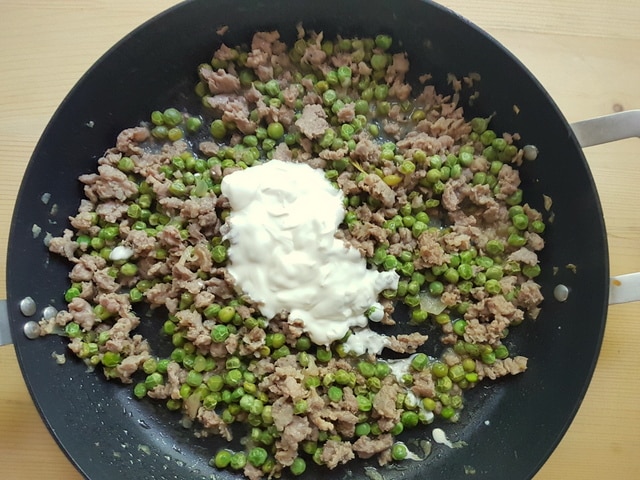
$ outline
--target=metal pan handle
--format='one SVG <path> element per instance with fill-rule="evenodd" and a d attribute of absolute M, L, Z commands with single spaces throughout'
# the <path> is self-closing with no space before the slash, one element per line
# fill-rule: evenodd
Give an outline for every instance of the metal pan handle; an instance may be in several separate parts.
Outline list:
<path fill-rule="evenodd" d="M 12 339 L 9 321 L 7 301 L 5 300 L 0 300 L 0 346 L 12 343 Z"/>
<path fill-rule="evenodd" d="M 640 110 L 631 110 L 576 122 L 570 125 L 582 147 L 587 147 L 633 137 L 640 137 Z M 615 304 L 640 301 L 640 272 L 611 277 L 610 285 L 609 304 Z"/>
<path fill-rule="evenodd" d="M 583 148 L 628 138 L 640 137 L 640 110 L 630 110 L 576 122 L 571 125 L 572 129 L 580 144 Z"/>

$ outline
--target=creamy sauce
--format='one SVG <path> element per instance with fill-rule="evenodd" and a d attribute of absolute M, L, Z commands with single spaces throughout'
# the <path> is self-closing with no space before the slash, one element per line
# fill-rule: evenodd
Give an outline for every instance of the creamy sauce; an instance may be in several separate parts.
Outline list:
<path fill-rule="evenodd" d="M 402 379 L 403 375 L 409 373 L 410 364 L 413 356 L 411 356 L 406 358 L 400 359 L 387 360 L 387 363 L 391 369 L 391 373 L 395 376 L 397 380 L 401 385 L 403 384 Z"/>
<path fill-rule="evenodd" d="M 384 317 L 384 307 L 380 303 L 376 302 L 368 309 L 367 314 L 370 321 L 377 322 L 381 322 Z"/>
<path fill-rule="evenodd" d="M 399 278 L 397 272 L 379 272 L 369 269 L 357 249 L 347 248 L 342 240 L 335 238 L 335 234 L 345 214 L 342 192 L 334 188 L 325 178 L 323 172 L 302 164 L 272 160 L 261 165 L 238 171 L 224 177 L 221 186 L 223 194 L 230 200 L 231 212 L 227 221 L 231 229 L 224 237 L 230 241 L 228 271 L 242 291 L 258 304 L 262 314 L 269 319 L 283 312 L 289 313 L 289 322 L 300 321 L 314 344 L 327 345 L 343 337 L 351 327 L 366 327 L 368 320 L 364 312 L 375 303 L 380 292 L 385 289 L 396 289 Z"/>
<path fill-rule="evenodd" d="M 385 347 L 389 344 L 389 340 L 387 336 L 378 333 L 366 328 L 354 331 L 354 333 L 350 335 L 344 344 L 346 352 L 352 352 L 359 356 L 365 353 L 376 355 L 380 354 Z"/>
<path fill-rule="evenodd" d="M 418 406 L 422 406 L 420 401 L 413 391 L 412 391 L 408 389 L 407 388 L 406 393 L 405 405 L 410 406 L 408 407 L 414 408 Z"/>
<path fill-rule="evenodd" d="M 133 256 L 135 250 L 125 246 L 121 245 L 113 248 L 109 255 L 109 259 L 113 261 L 127 260 Z"/>
<path fill-rule="evenodd" d="M 434 428 L 432 431 L 432 435 L 436 443 L 442 444 L 450 448 L 461 448 L 466 447 L 467 443 L 461 440 L 453 442 L 450 441 L 443 430 L 439 428 Z"/>
<path fill-rule="evenodd" d="M 449 447 L 449 448 L 453 448 L 454 446 L 452 442 L 448 439 L 445 433 L 442 429 L 438 428 L 434 428 L 432 431 L 432 435 L 436 443 L 445 445 Z"/>

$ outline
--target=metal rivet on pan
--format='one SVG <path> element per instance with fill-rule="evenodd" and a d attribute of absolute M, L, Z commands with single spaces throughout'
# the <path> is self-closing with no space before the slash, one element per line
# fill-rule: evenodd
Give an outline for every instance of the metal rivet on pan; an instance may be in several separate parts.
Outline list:
<path fill-rule="evenodd" d="M 26 337 L 30 339 L 34 339 L 39 337 L 40 335 L 40 327 L 37 322 L 33 321 L 29 321 L 24 324 L 23 331 Z"/>
<path fill-rule="evenodd" d="M 526 160 L 532 161 L 536 159 L 539 153 L 538 148 L 534 145 L 527 145 L 523 147 L 523 155 Z"/>
<path fill-rule="evenodd" d="M 19 304 L 20 310 L 23 315 L 27 317 L 33 316 L 36 312 L 36 302 L 29 296 L 22 299 Z"/>
<path fill-rule="evenodd" d="M 563 302 L 567 300 L 569 295 L 569 291 L 568 287 L 562 284 L 558 284 L 555 288 L 553 293 L 556 300 L 560 302 Z"/>
<path fill-rule="evenodd" d="M 50 305 L 43 309 L 42 315 L 44 320 L 49 320 L 53 318 L 57 315 L 58 311 L 55 307 L 54 307 Z"/>

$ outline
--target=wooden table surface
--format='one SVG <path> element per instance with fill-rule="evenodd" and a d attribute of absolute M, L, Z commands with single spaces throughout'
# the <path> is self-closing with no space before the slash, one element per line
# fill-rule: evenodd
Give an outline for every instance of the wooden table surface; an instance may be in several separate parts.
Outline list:
<path fill-rule="evenodd" d="M 173 4 L 175 0 L 136 1 L 126 0 L 31 0 L 27 2 L 4 0 L 0 12 L 0 220 L 0 258 L 6 258 L 10 219 L 21 177 L 37 140 L 56 107 L 86 69 L 115 42 L 144 21 Z M 441 0 L 446 5 L 475 22 L 508 47 L 539 78 L 570 122 L 618 110 L 640 108 L 640 3 L 636 0 L 495 0 L 491 1 Z M 613 478 L 618 480 L 640 478 L 640 456 L 636 450 L 640 440 L 640 381 L 636 380 L 635 367 L 640 365 L 636 349 L 640 342 L 640 303 L 610 307 L 603 347 L 595 375 L 575 421 L 551 458 L 536 476 L 536 480 Z M 0 347 L 0 478 L 15 480 L 24 479 L 73 480 L 81 478 L 46 430 L 27 393 L 12 346 Z M 640 139 L 629 139 L 610 145 L 588 148 L 586 154 L 600 193 L 608 229 L 612 275 L 640 270 L 640 193 Z M 6 296 L 5 264 L 0 262 L 0 299 Z"/>

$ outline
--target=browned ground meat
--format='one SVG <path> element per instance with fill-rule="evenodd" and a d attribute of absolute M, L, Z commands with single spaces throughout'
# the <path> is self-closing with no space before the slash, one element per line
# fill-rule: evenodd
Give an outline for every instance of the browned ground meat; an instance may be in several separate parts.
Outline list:
<path fill-rule="evenodd" d="M 320 105 L 310 104 L 305 106 L 299 119 L 295 123 L 296 126 L 307 138 L 312 139 L 322 136 L 329 127 L 329 123 L 325 120 L 327 115 L 323 108 Z"/>

